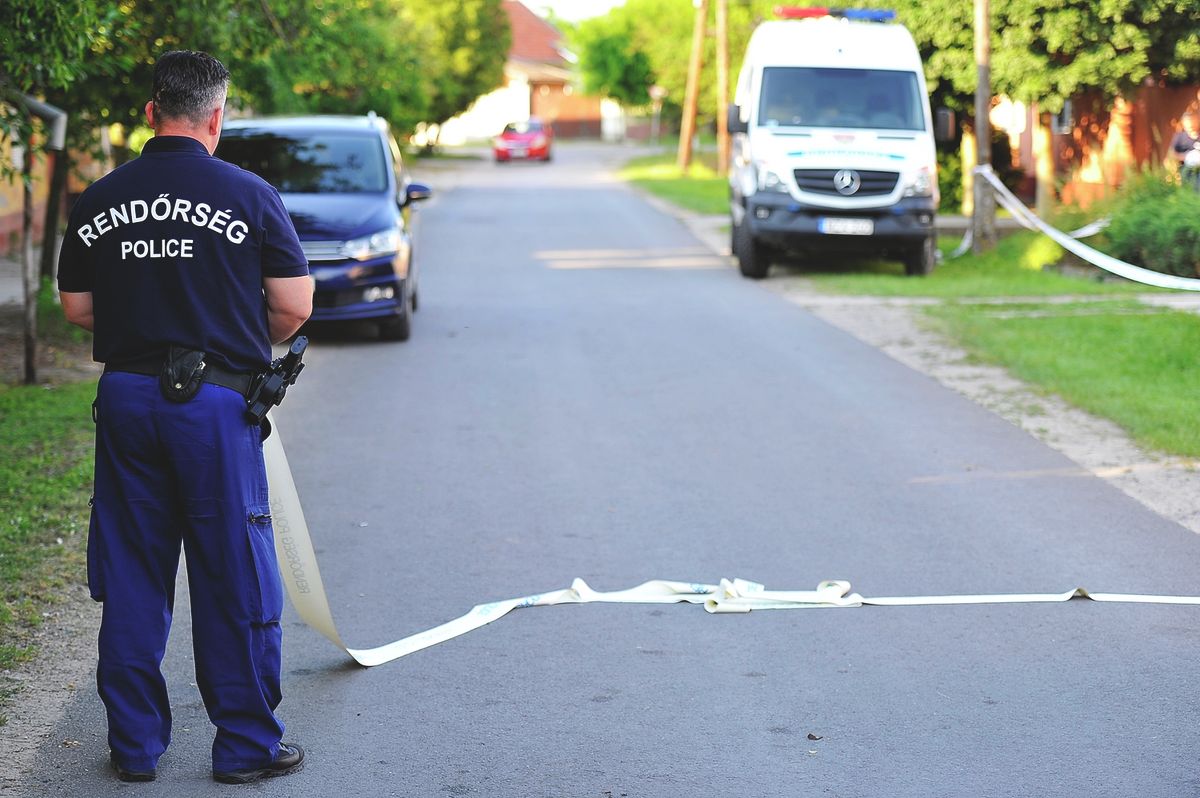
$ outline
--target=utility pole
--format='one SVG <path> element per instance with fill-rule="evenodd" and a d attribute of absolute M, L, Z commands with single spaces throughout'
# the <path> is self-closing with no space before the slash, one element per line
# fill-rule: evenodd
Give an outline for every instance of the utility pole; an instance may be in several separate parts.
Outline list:
<path fill-rule="evenodd" d="M 980 166 L 991 165 L 991 134 L 989 117 L 991 102 L 990 73 L 990 0 L 974 0 L 974 46 L 977 69 L 977 85 L 975 95 L 975 131 L 977 154 L 976 163 Z M 972 251 L 978 255 L 994 246 L 996 240 L 995 223 L 995 207 L 993 190 L 988 182 L 977 175 L 973 182 Z"/>
<path fill-rule="evenodd" d="M 696 9 L 695 22 L 683 110 L 677 164 L 681 172 L 687 172 L 692 158 L 692 140 L 695 134 L 700 75 L 703 63 L 703 47 L 707 22 L 708 0 L 692 0 Z"/>
<path fill-rule="evenodd" d="M 728 125 L 729 53 L 728 47 L 727 20 L 728 0 L 716 0 L 716 38 L 717 104 L 717 139 L 718 153 L 717 168 L 718 174 L 723 176 L 728 173 L 730 158 L 730 140 Z"/>

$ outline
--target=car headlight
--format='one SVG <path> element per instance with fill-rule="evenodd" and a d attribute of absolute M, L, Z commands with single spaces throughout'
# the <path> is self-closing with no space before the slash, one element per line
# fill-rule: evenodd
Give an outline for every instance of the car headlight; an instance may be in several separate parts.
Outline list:
<path fill-rule="evenodd" d="M 400 250 L 400 233 L 397 228 L 393 227 L 366 236 L 346 241 L 343 246 L 343 251 L 346 256 L 360 261 L 395 253 Z"/>
<path fill-rule="evenodd" d="M 780 176 L 775 172 L 765 167 L 760 166 L 758 172 L 758 190 L 765 192 L 788 193 L 788 188 Z"/>
<path fill-rule="evenodd" d="M 534 138 L 531 143 L 531 146 L 535 148 L 540 148 L 546 145 L 546 139 L 544 135 L 539 135 Z"/>
<path fill-rule="evenodd" d="M 934 170 L 928 166 L 924 166 L 919 168 L 915 175 L 907 185 L 904 192 L 904 196 L 909 197 L 925 197 L 932 196 L 936 185 Z"/>

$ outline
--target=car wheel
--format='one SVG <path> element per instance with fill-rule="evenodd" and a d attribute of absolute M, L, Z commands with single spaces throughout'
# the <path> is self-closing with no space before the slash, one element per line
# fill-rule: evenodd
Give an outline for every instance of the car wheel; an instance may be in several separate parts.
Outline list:
<path fill-rule="evenodd" d="M 379 336 L 381 340 L 392 341 L 407 341 L 411 335 L 411 318 L 412 302 L 411 298 L 405 302 L 400 313 L 379 322 Z"/>
<path fill-rule="evenodd" d="M 927 236 L 918 247 L 913 250 L 905 260 L 905 270 L 907 276 L 926 276 L 932 272 L 937 262 L 936 240 L 934 236 Z"/>
<path fill-rule="evenodd" d="M 770 260 L 768 247 L 755 239 L 749 225 L 744 223 L 733 227 L 732 238 L 732 251 L 738 262 L 739 270 L 743 277 L 756 280 L 765 278 L 769 272 Z"/>

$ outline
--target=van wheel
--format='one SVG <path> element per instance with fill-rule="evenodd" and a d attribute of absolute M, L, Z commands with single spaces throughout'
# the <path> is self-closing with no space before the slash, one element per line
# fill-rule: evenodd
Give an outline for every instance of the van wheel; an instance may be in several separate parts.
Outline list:
<path fill-rule="evenodd" d="M 907 276 L 926 276 L 932 272 L 937 262 L 937 251 L 934 237 L 929 235 L 905 260 L 905 270 Z"/>
<path fill-rule="evenodd" d="M 733 226 L 732 237 L 732 251 L 738 262 L 739 270 L 742 276 L 751 279 L 762 279 L 767 276 L 770 265 L 769 250 L 765 245 L 755 239 L 748 224 Z"/>

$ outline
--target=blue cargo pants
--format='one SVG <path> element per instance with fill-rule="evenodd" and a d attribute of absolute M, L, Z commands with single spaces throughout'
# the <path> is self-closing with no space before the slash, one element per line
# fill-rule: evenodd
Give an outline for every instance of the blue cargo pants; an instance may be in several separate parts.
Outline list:
<path fill-rule="evenodd" d="M 282 587 L 277 569 L 259 427 L 246 422 L 244 398 L 231 389 L 205 383 L 190 402 L 179 404 L 164 399 L 153 376 L 108 371 L 100 378 L 96 409 L 95 493 L 88 543 L 88 581 L 93 599 L 103 602 L 97 674 L 98 690 L 107 711 L 110 747 L 117 762 L 128 770 L 152 770 L 171 740 L 171 711 L 161 666 L 172 618 L 175 582 L 181 544 L 185 555 L 191 601 L 196 680 L 208 714 L 217 731 L 212 749 L 213 770 L 228 771 L 262 766 L 273 759 L 284 729 L 274 712 L 280 701 Z"/>

